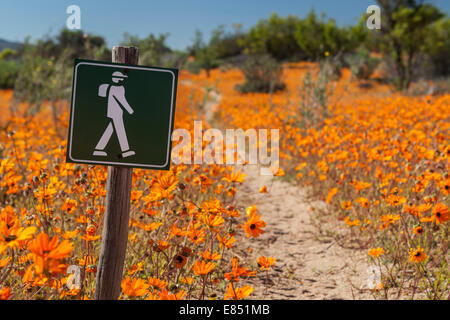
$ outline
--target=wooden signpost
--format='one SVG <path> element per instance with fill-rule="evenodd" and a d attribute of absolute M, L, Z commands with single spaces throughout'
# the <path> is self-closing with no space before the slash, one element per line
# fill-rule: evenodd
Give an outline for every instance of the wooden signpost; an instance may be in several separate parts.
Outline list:
<path fill-rule="evenodd" d="M 119 298 L 127 244 L 130 212 L 130 202 L 133 167 L 162 170 L 170 170 L 171 136 L 173 128 L 178 73 L 177 69 L 137 66 L 139 52 L 137 47 L 119 47 L 112 49 L 112 62 L 84 60 L 75 59 L 71 109 L 66 162 L 107 165 L 108 169 L 106 203 L 102 239 L 96 278 L 95 300 L 113 300 Z"/>
<path fill-rule="evenodd" d="M 109 166 L 107 182 L 106 209 L 104 221 L 101 248 L 97 270 L 95 294 L 95 300 L 112 300 L 118 298 L 121 290 L 121 282 L 128 238 L 130 202 L 132 175 L 133 168 L 126 168 Z M 112 61 L 115 62 L 138 65 L 138 48 L 134 47 L 113 47 L 112 54 Z"/>

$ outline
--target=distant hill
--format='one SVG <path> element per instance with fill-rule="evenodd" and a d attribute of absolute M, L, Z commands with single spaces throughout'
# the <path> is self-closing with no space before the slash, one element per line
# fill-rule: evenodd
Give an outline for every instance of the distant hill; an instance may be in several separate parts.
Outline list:
<path fill-rule="evenodd" d="M 21 43 L 9 41 L 1 39 L 0 40 L 0 53 L 3 49 L 8 48 L 10 48 L 14 50 L 15 50 L 19 49 L 22 45 Z"/>

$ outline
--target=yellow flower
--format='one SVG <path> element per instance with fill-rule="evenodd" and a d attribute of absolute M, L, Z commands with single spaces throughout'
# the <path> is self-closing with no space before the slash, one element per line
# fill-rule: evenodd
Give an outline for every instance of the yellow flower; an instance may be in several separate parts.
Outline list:
<path fill-rule="evenodd" d="M 250 205 L 252 206 L 247 207 L 246 211 L 246 215 L 249 217 L 255 215 L 257 212 L 257 207 L 254 205 Z"/>

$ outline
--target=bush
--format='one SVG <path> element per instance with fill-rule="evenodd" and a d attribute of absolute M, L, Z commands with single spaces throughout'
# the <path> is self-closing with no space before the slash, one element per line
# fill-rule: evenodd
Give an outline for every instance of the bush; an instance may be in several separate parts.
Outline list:
<path fill-rule="evenodd" d="M 212 37 L 208 44 L 203 39 L 203 35 L 200 30 L 196 30 L 195 37 L 192 45 L 188 49 L 191 54 L 195 57 L 194 61 L 189 63 L 187 67 L 188 69 L 193 71 L 193 73 L 197 73 L 201 71 L 201 70 L 205 70 L 207 77 L 209 78 L 211 70 L 220 66 L 221 60 L 219 59 L 217 43 L 218 39 L 220 39 L 222 33 L 220 28 L 212 32 Z"/>
<path fill-rule="evenodd" d="M 352 75 L 359 80 L 368 80 L 375 70 L 379 63 L 380 59 L 370 56 L 370 52 L 364 48 L 359 48 L 356 53 L 349 55 L 345 58 L 345 62 L 349 65 Z"/>
<path fill-rule="evenodd" d="M 389 0 L 377 0 L 385 17 L 385 22 L 380 34 L 378 34 L 378 45 L 385 56 L 385 60 L 393 66 L 390 73 L 394 73 L 394 86 L 399 90 L 404 90 L 408 89 L 411 83 L 416 77 L 417 70 L 414 67 L 414 62 L 419 58 L 424 45 L 430 36 L 430 26 L 444 16 L 440 9 L 430 4 L 415 0 L 401 0 L 393 2 Z"/>
<path fill-rule="evenodd" d="M 245 81 L 242 85 L 237 85 L 236 89 L 244 93 L 253 92 L 264 92 L 269 93 L 285 89 L 285 84 L 281 82 L 282 66 L 274 59 L 268 55 L 255 55 L 249 57 L 246 62 L 242 64 L 241 69 L 245 77 Z"/>
<path fill-rule="evenodd" d="M 295 40 L 300 48 L 304 51 L 309 60 L 315 60 L 328 54 L 339 55 L 350 51 L 357 47 L 365 38 L 365 32 L 361 22 L 357 25 L 353 27 L 338 27 L 333 19 L 325 20 L 325 14 L 318 18 L 313 9 L 307 16 L 307 17 L 299 22 L 295 34 Z"/>
<path fill-rule="evenodd" d="M 298 118 L 296 122 L 298 127 L 304 130 L 313 127 L 319 128 L 324 123 L 324 119 L 329 118 L 328 101 L 328 97 L 331 95 L 334 88 L 330 85 L 334 77 L 335 79 L 332 63 L 328 62 L 321 65 L 317 77 L 315 80 L 309 70 L 301 79 L 302 84 L 299 91 L 300 101 L 298 111 Z"/>
<path fill-rule="evenodd" d="M 51 109 L 56 134 L 61 137 L 64 135 L 64 128 L 59 125 L 58 119 L 64 107 L 63 101 L 70 101 L 72 77 L 72 60 L 69 58 L 74 55 L 72 49 L 65 49 L 59 56 L 48 58 L 39 54 L 40 47 L 26 43 L 23 50 L 20 67 L 17 79 L 14 85 L 14 97 L 16 101 L 24 102 L 28 102 L 28 106 L 27 111 L 28 115 L 33 115 L 39 112 L 44 101 L 48 101 Z"/>
<path fill-rule="evenodd" d="M 213 47 L 216 54 L 218 60 L 222 60 L 230 58 L 242 54 L 243 50 L 242 46 L 239 44 L 244 37 L 241 30 L 242 26 L 239 24 L 233 24 L 234 32 L 225 32 L 223 24 L 212 31 L 210 40 L 208 46 Z M 194 55 L 197 53 L 193 52 L 191 53 Z"/>
<path fill-rule="evenodd" d="M 449 60 L 450 52 L 450 18 L 446 17 L 437 21 L 430 26 L 427 38 L 426 38 L 423 50 L 428 57 L 430 57 L 432 70 L 431 69 L 432 76 L 443 77 L 450 75 L 450 58 Z"/>
<path fill-rule="evenodd" d="M 139 59 L 139 63 L 143 65 L 158 66 L 165 66 L 166 61 L 164 61 L 168 54 L 173 53 L 166 43 L 166 39 L 168 38 L 169 34 L 159 34 L 158 36 L 151 34 L 144 38 L 140 38 L 137 36 L 126 33 L 124 35 L 124 39 L 121 43 L 121 45 L 128 46 L 135 46 L 139 48 L 140 55 Z M 170 65 L 173 62 L 169 62 Z"/>
<path fill-rule="evenodd" d="M 259 21 L 257 25 L 251 28 L 248 32 L 246 36 L 239 41 L 241 45 L 245 48 L 247 54 L 269 54 L 277 60 L 282 60 L 299 58 L 303 58 L 304 54 L 295 39 L 295 34 L 297 27 L 300 22 L 299 18 L 293 15 L 283 18 L 274 13 L 269 19 L 263 19 Z"/>
<path fill-rule="evenodd" d="M 18 67 L 16 62 L 12 61 L 0 60 L 0 88 L 3 89 L 9 89 L 13 88 L 18 75 Z"/>
<path fill-rule="evenodd" d="M 195 61 L 191 61 L 186 64 L 186 68 L 190 73 L 198 75 L 202 70 L 202 67 Z"/>

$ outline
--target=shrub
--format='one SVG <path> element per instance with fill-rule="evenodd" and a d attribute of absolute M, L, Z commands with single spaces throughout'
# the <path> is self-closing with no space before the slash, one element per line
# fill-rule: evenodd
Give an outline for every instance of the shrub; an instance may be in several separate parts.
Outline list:
<path fill-rule="evenodd" d="M 352 75 L 359 80 L 368 80 L 375 70 L 378 65 L 380 61 L 378 58 L 372 57 L 370 56 L 370 52 L 364 48 L 359 48 L 356 53 L 349 55 L 345 58 L 345 62 L 349 65 Z"/>
<path fill-rule="evenodd" d="M 138 47 L 140 52 L 139 63 L 145 65 L 160 66 L 164 66 L 164 58 L 173 51 L 166 45 L 166 39 L 168 38 L 169 34 L 160 34 L 157 36 L 150 33 L 147 37 L 143 38 L 125 33 L 124 35 L 124 39 L 121 44 L 127 46 L 134 46 Z"/>
<path fill-rule="evenodd" d="M 189 52 L 195 56 L 195 60 L 188 64 L 188 70 L 192 70 L 194 72 L 201 72 L 198 70 L 205 70 L 207 77 L 209 78 L 211 70 L 215 68 L 219 67 L 221 60 L 219 59 L 217 47 L 214 41 L 220 38 L 220 31 L 213 31 L 212 38 L 209 43 L 205 43 L 203 39 L 203 35 L 200 30 L 196 30 L 194 41 L 191 47 L 188 48 Z"/>
<path fill-rule="evenodd" d="M 278 63 L 270 55 L 253 55 L 248 58 L 246 62 L 241 65 L 241 69 L 245 77 L 245 81 L 242 85 L 237 85 L 236 89 L 244 93 L 253 92 L 264 92 L 269 93 L 285 89 L 285 84 L 281 82 L 282 66 Z"/>
<path fill-rule="evenodd" d="M 446 17 L 437 21 L 430 26 L 427 38 L 425 40 L 423 51 L 427 54 L 431 61 L 432 70 L 432 76 L 446 76 L 450 75 L 450 58 L 449 60 L 450 52 L 450 18 Z"/>
<path fill-rule="evenodd" d="M 440 9 L 430 4 L 414 0 L 409 1 L 403 0 L 394 2 L 387 0 L 377 0 L 386 18 L 384 26 L 378 36 L 379 47 L 385 55 L 385 60 L 392 60 L 393 70 L 395 75 L 393 80 L 396 89 L 401 90 L 408 89 L 415 76 L 414 62 L 419 58 L 424 43 L 430 35 L 429 31 L 432 24 L 442 18 L 443 14 Z"/>
<path fill-rule="evenodd" d="M 248 32 L 246 36 L 240 40 L 240 44 L 244 47 L 247 53 L 252 54 L 269 54 L 278 60 L 293 59 L 295 56 L 304 57 L 304 54 L 295 39 L 295 33 L 300 20 L 299 18 L 293 15 L 283 18 L 275 13 L 271 15 L 269 19 L 263 19 L 258 22 L 256 26 L 252 27 Z"/>
<path fill-rule="evenodd" d="M 313 127 L 319 127 L 329 115 L 328 106 L 328 98 L 332 91 L 330 84 L 334 73 L 330 63 L 324 63 L 321 67 L 315 80 L 309 70 L 302 78 L 302 84 L 299 91 L 300 102 L 298 112 L 299 117 L 297 121 L 297 126 L 304 130 Z"/>
<path fill-rule="evenodd" d="M 333 19 L 326 20 L 324 15 L 318 18 L 313 9 L 307 16 L 307 17 L 299 22 L 295 34 L 295 40 L 300 48 L 305 52 L 309 60 L 316 60 L 316 59 L 324 56 L 327 52 L 337 55 L 353 50 L 365 37 L 365 33 L 361 22 L 357 25 L 353 27 L 346 27 L 342 28 L 338 27 Z"/>
<path fill-rule="evenodd" d="M 3 89 L 9 89 L 13 88 L 18 75 L 18 67 L 16 62 L 12 61 L 0 60 L 0 88 Z"/>
<path fill-rule="evenodd" d="M 243 48 L 239 43 L 243 40 L 244 36 L 241 30 L 242 26 L 241 24 L 234 24 L 233 26 L 234 32 L 225 32 L 224 25 L 221 25 L 212 31 L 210 40 L 208 46 L 213 47 L 218 59 L 221 60 L 227 59 L 242 54 Z M 195 52 L 192 53 L 195 54 Z"/>

